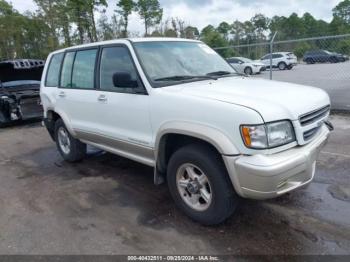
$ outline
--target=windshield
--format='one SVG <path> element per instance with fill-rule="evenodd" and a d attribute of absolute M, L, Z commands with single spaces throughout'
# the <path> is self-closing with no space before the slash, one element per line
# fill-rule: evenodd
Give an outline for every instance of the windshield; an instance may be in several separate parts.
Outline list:
<path fill-rule="evenodd" d="M 144 42 L 134 43 L 134 46 L 144 70 L 148 77 L 154 87 L 158 87 L 190 81 L 198 81 L 208 79 L 213 79 L 213 77 L 221 77 L 230 75 L 236 73 L 232 67 L 220 56 L 216 52 L 206 45 L 200 42 L 162 41 L 156 41 L 152 42 Z"/>

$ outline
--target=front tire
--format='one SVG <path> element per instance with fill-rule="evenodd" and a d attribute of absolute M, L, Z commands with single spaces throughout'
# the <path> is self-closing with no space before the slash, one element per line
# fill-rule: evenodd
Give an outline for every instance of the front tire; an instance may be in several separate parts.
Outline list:
<path fill-rule="evenodd" d="M 335 57 L 331 57 L 330 60 L 331 63 L 338 63 L 339 62 L 337 58 Z"/>
<path fill-rule="evenodd" d="M 253 73 L 253 71 L 251 67 L 247 67 L 244 69 L 244 73 L 247 75 L 252 75 Z"/>
<path fill-rule="evenodd" d="M 220 155 L 212 149 L 206 146 L 198 144 L 193 144 L 181 148 L 172 155 L 169 162 L 167 173 L 167 179 L 170 192 L 177 206 L 187 215 L 194 220 L 205 225 L 212 225 L 221 223 L 225 220 L 233 213 L 237 206 L 239 199 L 234 190 Z"/>
<path fill-rule="evenodd" d="M 80 161 L 85 157 L 86 153 L 86 144 L 83 143 L 71 136 L 62 119 L 58 119 L 55 124 L 55 139 L 58 150 L 65 161 L 72 162 L 76 162 Z"/>

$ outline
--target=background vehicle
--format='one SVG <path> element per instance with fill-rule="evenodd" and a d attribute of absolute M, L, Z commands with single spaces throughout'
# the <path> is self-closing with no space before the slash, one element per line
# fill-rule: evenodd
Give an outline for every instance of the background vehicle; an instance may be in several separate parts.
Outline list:
<path fill-rule="evenodd" d="M 257 74 L 261 73 L 261 72 L 266 70 L 266 68 L 264 64 L 260 62 L 256 61 L 255 62 L 252 60 L 247 58 L 241 57 L 234 57 L 226 59 L 229 64 L 239 73 L 248 75 Z"/>
<path fill-rule="evenodd" d="M 328 62 L 333 63 L 344 62 L 350 59 L 349 58 L 349 57 L 345 55 L 327 51 L 328 50 L 312 50 L 314 51 L 309 51 L 304 54 L 303 61 L 307 63 L 307 64 L 322 63 L 326 63 Z"/>
<path fill-rule="evenodd" d="M 330 109 L 330 101 L 327 93 L 316 88 L 237 76 L 235 70 L 216 52 L 200 41 L 174 38 L 140 38 L 136 39 L 123 39 L 68 48 L 49 54 L 41 84 L 41 96 L 45 114 L 44 122 L 62 157 L 71 163 L 84 159 L 87 144 L 150 166 L 154 168 L 154 180 L 157 185 L 166 181 L 173 199 L 180 209 L 193 219 L 204 224 L 217 224 L 229 217 L 236 209 L 240 197 L 262 199 L 274 198 L 311 182 L 315 173 L 317 155 L 327 140 L 329 133 L 326 124 Z"/>
<path fill-rule="evenodd" d="M 36 118 L 41 118 L 43 114 L 42 106 L 40 104 L 40 95 L 39 97 L 40 82 L 44 65 L 44 61 L 40 60 L 32 60 L 23 59 L 19 60 L 15 60 L 5 61 L 0 63 L 0 126 L 3 126 L 14 121 L 31 119 Z"/>
<path fill-rule="evenodd" d="M 277 52 L 272 54 L 272 64 L 273 68 L 277 68 L 280 70 L 287 70 L 285 69 L 291 70 L 296 64 L 297 66 L 297 57 L 291 52 Z M 260 61 L 264 64 L 265 64 L 268 69 L 270 66 L 270 54 L 266 54 L 266 55 L 262 57 Z"/>

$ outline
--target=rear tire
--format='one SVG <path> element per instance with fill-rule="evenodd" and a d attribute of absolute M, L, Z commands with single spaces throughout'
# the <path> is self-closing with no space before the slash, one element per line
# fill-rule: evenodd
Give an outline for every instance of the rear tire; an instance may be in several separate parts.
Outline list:
<path fill-rule="evenodd" d="M 306 58 L 306 63 L 309 64 L 315 64 L 315 62 L 312 58 L 308 58 L 307 60 Z"/>
<path fill-rule="evenodd" d="M 171 157 L 168 165 L 167 174 L 167 179 L 170 192 L 176 204 L 187 216 L 200 223 L 206 225 L 212 225 L 221 223 L 229 217 L 235 210 L 238 204 L 239 199 L 234 190 L 228 174 L 220 155 L 212 149 L 204 145 L 196 144 L 192 144 L 179 149 Z"/>
<path fill-rule="evenodd" d="M 284 62 L 280 62 L 278 65 L 279 70 L 285 70 L 287 67 L 286 63 Z"/>
<path fill-rule="evenodd" d="M 55 139 L 58 150 L 65 161 L 72 162 L 76 162 L 80 161 L 85 157 L 86 153 L 86 144 L 83 143 L 71 136 L 62 119 L 58 119 L 55 124 Z"/>

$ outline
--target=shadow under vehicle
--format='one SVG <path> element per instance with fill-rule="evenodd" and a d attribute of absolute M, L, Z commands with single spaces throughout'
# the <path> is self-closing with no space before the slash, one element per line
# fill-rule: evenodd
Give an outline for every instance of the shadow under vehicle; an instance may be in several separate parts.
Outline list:
<path fill-rule="evenodd" d="M 0 62 L 0 127 L 8 126 L 8 124 L 24 120 L 39 119 L 43 117 L 43 111 L 40 100 L 40 82 L 44 66 L 44 60 L 19 59 L 14 60 L 9 60 Z"/>

